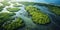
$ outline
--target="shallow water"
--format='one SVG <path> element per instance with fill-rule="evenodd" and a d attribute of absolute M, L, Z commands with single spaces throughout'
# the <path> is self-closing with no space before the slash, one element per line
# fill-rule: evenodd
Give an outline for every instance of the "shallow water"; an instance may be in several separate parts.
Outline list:
<path fill-rule="evenodd" d="M 57 16 L 55 14 L 50 12 L 49 10 L 51 10 L 44 6 L 38 6 L 38 5 L 35 5 L 37 8 L 41 9 L 42 12 L 48 14 L 51 20 L 51 23 L 47 25 L 37 25 L 37 24 L 33 23 L 33 21 L 31 20 L 31 18 L 28 17 L 28 13 L 25 11 L 25 5 L 22 4 L 22 7 L 18 7 L 22 9 L 17 12 L 15 12 L 17 17 L 19 17 L 22 18 L 26 26 L 25 28 L 27 27 L 35 28 L 36 27 L 36 29 L 35 30 L 49 30 L 49 29 L 54 30 L 54 29 L 52 29 L 52 26 L 53 28 L 57 28 L 55 30 L 59 29 L 60 28 L 60 16 Z M 44 2 L 44 3 L 50 3 L 50 2 L 53 3 L 53 0 L 50 0 L 48 1 L 48 0 L 37 0 L 35 1 L 35 0 L 29 0 L 33 2 Z M 10 12 L 5 9 L 8 8 L 8 6 L 5 7 L 2 12 Z M 57 0 L 54 1 L 55 4 L 58 5 L 58 3 L 59 1 Z M 14 7 L 12 6 L 13 4 L 9 6 L 9 7 Z M 27 2 L 28 0 L 26 0 Z M 54 25 L 55 27 L 53 27 Z M 21 30 L 20 28 L 19 30 Z M 24 1 L 24 0 L 21 0 Z M 57 17 L 55 18 L 55 17 Z M 56 3 L 57 3 L 57 4 Z M 37 27 L 36 26 L 37 26 Z"/>

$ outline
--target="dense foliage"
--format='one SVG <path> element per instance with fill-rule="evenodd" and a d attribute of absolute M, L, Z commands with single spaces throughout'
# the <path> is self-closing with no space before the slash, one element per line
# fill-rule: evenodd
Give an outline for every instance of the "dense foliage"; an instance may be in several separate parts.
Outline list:
<path fill-rule="evenodd" d="M 23 26 L 24 26 L 24 24 L 21 18 L 15 18 L 17 19 L 13 20 L 9 23 L 5 22 L 7 23 L 3 25 L 3 28 L 7 30 L 14 30 L 19 28 Z"/>
<path fill-rule="evenodd" d="M 38 8 L 31 6 L 27 6 L 26 9 L 26 11 L 28 11 L 32 17 L 33 22 L 40 24 L 45 24 L 50 23 L 50 19 L 49 19 L 48 15 L 41 12 L 40 12 Z"/>
<path fill-rule="evenodd" d="M 55 13 L 55 14 L 60 16 L 60 7 L 54 6 L 48 6 L 48 8 L 49 8 L 51 12 Z"/>
<path fill-rule="evenodd" d="M 17 3 L 13 3 L 15 4 L 12 6 L 17 7 L 22 7 L 22 5 Z"/>
<path fill-rule="evenodd" d="M 4 7 L 2 4 L 0 7 L 0 11 L 2 11 Z"/>
<path fill-rule="evenodd" d="M 24 13 L 20 13 L 20 12 L 24 12 L 27 13 L 25 11 L 26 10 L 28 12 L 26 15 L 28 14 L 30 14 L 28 15 L 29 16 L 28 18 L 31 16 L 32 21 L 37 24 L 43 24 L 44 25 L 44 24 L 47 24 L 51 22 L 49 17 L 48 14 L 46 14 L 40 11 L 41 10 L 35 7 L 34 7 L 35 5 L 44 7 L 43 6 L 45 7 L 45 6 L 49 8 L 51 12 L 52 12 L 58 15 L 60 15 L 60 7 L 53 6 L 49 4 L 45 4 L 45 3 L 35 3 L 35 2 L 19 2 L 17 3 L 17 2 L 14 2 L 13 3 L 11 2 L 10 3 L 6 1 L 1 2 L 3 4 L 2 6 L 0 5 L 0 11 L 2 11 L 3 10 L 3 8 L 6 8 L 6 9 L 4 9 L 4 10 L 7 10 L 8 12 L 5 12 L 3 11 L 3 12 L 0 12 L 0 30 L 1 30 L 1 28 L 3 28 L 3 30 L 17 30 L 17 29 L 20 29 L 22 26 L 27 25 L 27 24 L 30 25 L 30 24 L 28 24 L 28 23 L 30 23 L 31 21 L 30 22 L 27 22 L 28 19 L 26 21 L 27 23 L 26 24 L 24 24 L 25 21 L 23 21 L 23 19 L 20 18 L 20 16 L 18 17 L 18 16 L 16 16 L 17 15 L 17 13 L 20 13 L 19 15 L 21 15 L 21 14 L 26 17 Z M 32 27 L 28 27 L 26 26 L 24 30 L 31 30 L 31 29 L 34 29 Z M 19 11 L 19 10 L 21 10 L 20 7 L 23 7 L 22 10 L 24 10 L 24 11 Z M 29 5 L 32 5 L 32 6 L 29 6 Z M 24 10 L 24 7 L 25 7 L 25 10 Z M 23 5 L 25 6 L 23 7 Z M 32 24 L 31 26 L 33 26 Z M 13 13 L 13 12 L 15 12 Z M 12 6 L 11 5 L 12 5 Z M 18 11 L 19 11 L 19 12 Z M 15 13 L 16 13 L 16 14 Z M 27 27 L 27 28 L 26 28 Z"/>
<path fill-rule="evenodd" d="M 5 6 L 9 6 L 11 4 L 6 1 L 2 1 L 4 2 L 0 2 Z"/>
<path fill-rule="evenodd" d="M 20 10 L 20 8 L 16 7 L 10 8 L 12 7 L 6 9 L 11 12 L 16 12 Z"/>
<path fill-rule="evenodd" d="M 7 21 L 14 19 L 11 17 L 16 14 L 15 13 L 11 13 L 3 12 L 4 13 L 0 13 L 0 25 Z"/>

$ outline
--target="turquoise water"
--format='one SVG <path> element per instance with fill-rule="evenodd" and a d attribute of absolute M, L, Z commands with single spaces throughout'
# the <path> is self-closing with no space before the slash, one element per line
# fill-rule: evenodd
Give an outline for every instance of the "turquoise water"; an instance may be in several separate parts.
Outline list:
<path fill-rule="evenodd" d="M 15 0 L 18 1 L 23 2 L 21 1 L 28 2 L 33 2 L 44 3 L 50 4 L 59 5 L 60 7 L 60 0 Z"/>

